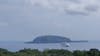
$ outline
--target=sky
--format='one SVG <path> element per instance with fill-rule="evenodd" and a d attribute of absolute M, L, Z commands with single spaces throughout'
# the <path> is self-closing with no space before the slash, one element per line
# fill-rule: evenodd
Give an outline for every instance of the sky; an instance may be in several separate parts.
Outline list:
<path fill-rule="evenodd" d="M 100 15 L 99 17 L 100 11 L 100 0 L 0 0 L 0 41 L 28 41 L 32 40 L 38 36 L 45 35 L 53 35 L 64 36 L 72 39 L 73 40 L 99 40 L 100 38 Z"/>

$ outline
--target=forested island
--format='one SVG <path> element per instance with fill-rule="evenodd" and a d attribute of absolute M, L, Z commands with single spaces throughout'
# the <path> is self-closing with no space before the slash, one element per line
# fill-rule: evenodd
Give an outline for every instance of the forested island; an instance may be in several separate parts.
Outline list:
<path fill-rule="evenodd" d="M 69 38 L 61 36 L 53 35 L 43 35 L 45 36 L 40 36 L 36 37 L 33 41 L 25 42 L 26 43 L 56 43 L 69 42 L 89 42 L 86 40 L 72 40 Z"/>
<path fill-rule="evenodd" d="M 100 50 L 93 48 L 95 49 L 85 50 L 76 50 L 72 51 L 61 49 L 47 49 L 43 51 L 40 51 L 36 49 L 25 49 L 14 52 L 9 51 L 6 49 L 4 49 L 0 48 L 0 56 L 100 56 Z"/>

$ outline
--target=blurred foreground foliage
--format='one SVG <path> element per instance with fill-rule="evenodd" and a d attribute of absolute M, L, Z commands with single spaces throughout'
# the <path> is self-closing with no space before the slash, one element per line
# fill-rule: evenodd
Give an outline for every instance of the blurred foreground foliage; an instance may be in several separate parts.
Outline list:
<path fill-rule="evenodd" d="M 72 51 L 61 49 L 49 49 L 51 50 L 47 49 L 43 51 L 40 51 L 36 49 L 25 49 L 14 52 L 9 51 L 5 49 L 0 48 L 0 56 L 100 56 L 100 51 L 97 49 L 91 49 L 87 51 L 85 50 L 81 51 L 83 50 L 76 50 Z"/>

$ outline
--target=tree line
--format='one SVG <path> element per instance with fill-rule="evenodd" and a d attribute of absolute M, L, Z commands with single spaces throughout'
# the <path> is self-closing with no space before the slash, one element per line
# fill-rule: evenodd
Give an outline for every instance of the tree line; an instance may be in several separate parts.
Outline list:
<path fill-rule="evenodd" d="M 6 49 L 4 49 L 0 48 L 0 56 L 100 56 L 100 50 L 96 49 L 84 50 L 76 50 L 72 51 L 61 49 L 47 49 L 43 51 L 40 51 L 36 49 L 24 49 L 14 52 L 9 51 Z"/>

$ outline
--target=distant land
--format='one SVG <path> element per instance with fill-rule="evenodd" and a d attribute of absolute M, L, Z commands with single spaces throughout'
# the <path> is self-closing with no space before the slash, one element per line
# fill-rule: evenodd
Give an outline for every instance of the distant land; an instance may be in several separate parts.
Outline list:
<path fill-rule="evenodd" d="M 69 42 L 89 42 L 86 40 L 78 40 L 76 41 L 72 40 L 69 38 L 61 36 L 51 35 L 44 35 L 46 36 L 42 36 L 36 37 L 33 41 L 25 42 L 26 43 L 56 43 Z"/>

